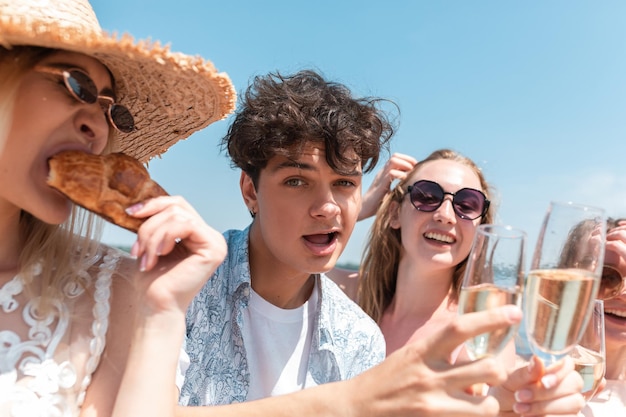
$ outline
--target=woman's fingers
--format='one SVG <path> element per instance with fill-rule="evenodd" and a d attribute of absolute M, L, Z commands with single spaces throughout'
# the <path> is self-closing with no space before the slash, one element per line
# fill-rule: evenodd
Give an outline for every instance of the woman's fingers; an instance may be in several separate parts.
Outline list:
<path fill-rule="evenodd" d="M 538 366 L 519 368 L 507 381 L 510 390 L 515 390 L 515 403 L 512 408 L 517 413 L 525 415 L 575 415 L 583 408 L 585 403 L 581 392 L 583 385 L 582 377 L 575 371 L 573 362 L 571 358 L 567 357 L 546 369 L 538 380 L 535 372 Z M 537 361 L 535 357 L 530 361 Z"/>
<path fill-rule="evenodd" d="M 143 273 L 138 275 L 137 285 L 141 286 L 147 301 L 147 313 L 158 311 L 184 311 L 191 300 L 226 257 L 227 247 L 223 235 L 206 224 L 202 218 L 183 197 L 168 196 L 152 199 L 134 207 L 130 211 L 133 215 L 146 219 L 138 230 L 137 239 L 130 254 L 138 258 L 139 268 Z"/>
<path fill-rule="evenodd" d="M 210 244 L 207 237 L 209 228 L 195 210 L 182 197 L 159 197 L 145 202 L 131 213 L 136 217 L 147 218 L 140 228 L 137 234 L 137 241 L 133 247 L 131 254 L 141 259 L 142 270 L 150 270 L 156 265 L 159 256 L 170 254 L 179 241 L 192 251 L 197 250 L 194 246 Z"/>
<path fill-rule="evenodd" d="M 417 163 L 416 159 L 408 155 L 398 153 L 394 153 L 390 159 L 388 160 L 380 174 L 381 174 L 379 180 L 386 190 L 388 190 L 394 180 L 401 180 L 405 178 L 409 171 L 411 171 Z"/>
<path fill-rule="evenodd" d="M 404 154 L 398 153 L 394 153 L 387 163 L 389 171 L 395 171 L 406 174 L 406 172 L 410 171 L 416 165 L 418 161 L 411 156 Z"/>
<path fill-rule="evenodd" d="M 377 174 L 363 197 L 362 204 L 362 208 L 358 219 L 361 220 L 375 215 L 377 209 L 384 197 L 390 190 L 391 185 L 394 180 L 401 180 L 405 178 L 409 171 L 411 171 L 417 162 L 417 160 L 411 156 L 399 153 L 394 153 Z"/>

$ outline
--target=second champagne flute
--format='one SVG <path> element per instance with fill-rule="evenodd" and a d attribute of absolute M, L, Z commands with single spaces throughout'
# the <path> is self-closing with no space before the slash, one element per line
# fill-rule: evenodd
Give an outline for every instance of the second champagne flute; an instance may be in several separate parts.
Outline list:
<path fill-rule="evenodd" d="M 603 263 L 606 232 L 606 216 L 603 209 L 569 203 L 551 202 L 540 232 L 525 287 L 524 317 L 527 337 L 532 351 L 549 365 L 569 353 L 579 341 L 590 317 L 599 284 Z"/>
<path fill-rule="evenodd" d="M 458 314 L 464 314 L 486 310 L 508 304 L 520 305 L 521 301 L 524 273 L 524 256 L 526 235 L 524 231 L 508 226 L 483 224 L 478 227 L 469 256 L 460 292 L 458 307 Z M 466 342 L 466 349 L 471 359 L 476 359 L 501 352 L 514 335 L 516 330 L 516 325 L 512 327 L 477 336 Z"/>

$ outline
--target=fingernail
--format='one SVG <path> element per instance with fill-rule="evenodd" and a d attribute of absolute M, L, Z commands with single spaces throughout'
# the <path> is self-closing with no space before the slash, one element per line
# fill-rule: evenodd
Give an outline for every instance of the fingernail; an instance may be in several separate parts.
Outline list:
<path fill-rule="evenodd" d="M 125 211 L 127 214 L 132 215 L 140 210 L 144 207 L 144 204 L 140 202 L 141 203 L 137 203 L 131 206 L 126 208 Z"/>
<path fill-rule="evenodd" d="M 557 382 L 557 376 L 554 374 L 548 374 L 541 378 L 541 383 L 544 388 L 549 389 L 555 386 Z"/>
<path fill-rule="evenodd" d="M 531 391 L 526 389 L 521 389 L 523 390 L 519 390 L 514 393 L 515 400 L 518 402 L 526 402 L 532 400 L 532 393 Z"/>
<path fill-rule="evenodd" d="M 157 256 L 161 256 L 162 255 L 163 243 L 162 241 L 161 244 L 160 242 L 156 249 L 156 254 Z"/>
<path fill-rule="evenodd" d="M 147 254 L 145 254 L 141 257 L 140 264 L 140 268 L 139 268 L 141 272 L 145 272 L 146 271 L 147 261 Z"/>
<path fill-rule="evenodd" d="M 529 404 L 519 403 L 515 403 L 513 406 L 513 411 L 517 414 L 523 414 L 529 411 L 530 411 L 530 406 Z"/>

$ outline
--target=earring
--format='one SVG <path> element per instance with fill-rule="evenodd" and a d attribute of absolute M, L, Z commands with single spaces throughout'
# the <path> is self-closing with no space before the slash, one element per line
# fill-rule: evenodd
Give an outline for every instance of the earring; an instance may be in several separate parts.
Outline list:
<path fill-rule="evenodd" d="M 249 209 L 249 212 L 252 218 L 255 218 L 256 214 L 256 213 L 253 209 Z"/>

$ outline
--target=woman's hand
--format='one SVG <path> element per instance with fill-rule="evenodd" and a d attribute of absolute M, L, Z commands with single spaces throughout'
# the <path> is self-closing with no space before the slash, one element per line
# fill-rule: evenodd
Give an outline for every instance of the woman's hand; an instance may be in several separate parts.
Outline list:
<path fill-rule="evenodd" d="M 102 376 L 95 382 L 108 388 L 104 395 L 94 387 L 91 402 L 106 401 L 106 407 L 111 407 L 111 391 L 113 386 L 117 394 L 112 416 L 171 415 L 177 403 L 177 396 L 175 384 L 177 363 L 184 335 L 186 310 L 193 298 L 225 258 L 227 247 L 222 235 L 207 225 L 198 213 L 181 197 L 167 196 L 154 198 L 128 208 L 127 213 L 147 220 L 139 227 L 136 241 L 130 253 L 138 259 L 138 269 L 133 279 L 132 296 L 128 297 L 128 316 L 111 324 L 110 335 L 107 342 L 107 351 L 111 354 L 117 352 L 120 357 L 116 363 L 126 363 L 124 374 L 120 375 L 119 369 L 101 364 L 99 372 Z M 124 298 L 126 293 L 117 298 Z"/>
<path fill-rule="evenodd" d="M 147 219 L 138 230 L 137 239 L 131 250 L 131 255 L 138 258 L 140 272 L 136 283 L 143 288 L 145 307 L 154 312 L 173 310 L 184 312 L 192 299 L 225 258 L 227 249 L 225 241 L 221 234 L 206 224 L 202 218 L 184 198 L 176 196 L 168 196 L 155 198 L 126 209 L 129 214 Z"/>
<path fill-rule="evenodd" d="M 383 198 L 390 189 L 393 181 L 404 179 L 417 163 L 417 160 L 411 156 L 399 153 L 394 153 L 381 170 L 376 175 L 372 183 L 363 197 L 361 210 L 359 215 L 358 220 L 362 220 L 374 216 Z"/>
<path fill-rule="evenodd" d="M 574 369 L 574 364 L 571 358 L 567 357 L 546 369 L 540 359 L 533 356 L 527 365 L 514 370 L 502 385 L 492 388 L 490 392 L 499 400 L 501 411 L 499 416 L 545 416 L 549 415 L 570 416 L 577 416 L 585 405 L 585 401 L 581 393 L 583 385 L 582 377 Z"/>

